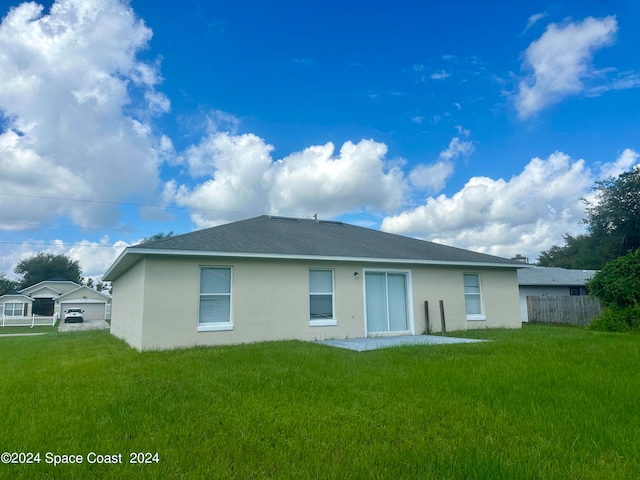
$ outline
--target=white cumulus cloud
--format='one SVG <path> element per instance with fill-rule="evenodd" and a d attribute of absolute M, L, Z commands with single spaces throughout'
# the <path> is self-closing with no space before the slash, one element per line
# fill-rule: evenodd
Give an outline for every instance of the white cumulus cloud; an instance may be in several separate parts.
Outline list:
<path fill-rule="evenodd" d="M 586 167 L 584 160 L 574 160 L 562 152 L 556 152 L 545 159 L 533 158 L 520 174 L 508 180 L 483 177 L 472 177 L 461 190 L 451 196 L 443 195 L 428 198 L 424 205 L 385 218 L 382 223 L 382 229 L 388 232 L 418 237 L 460 247 L 503 256 L 510 256 L 521 253 L 533 258 L 554 244 L 561 244 L 564 233 L 577 234 L 581 232 L 580 222 L 585 216 L 584 205 L 580 198 L 586 198 L 597 178 L 626 170 L 635 164 L 639 158 L 637 153 L 626 149 L 619 158 L 612 162 L 601 166 L 600 173 L 596 174 Z"/>
<path fill-rule="evenodd" d="M 332 216 L 362 207 L 376 210 L 391 211 L 400 207 L 404 201 L 405 188 L 402 170 L 397 166 L 387 167 L 384 158 L 387 152 L 386 145 L 370 140 L 362 140 L 356 144 L 349 141 L 345 142 L 336 157 L 334 143 L 328 143 L 322 146 L 314 146 L 293 154 L 276 163 L 270 173 L 270 199 L 272 208 L 276 211 L 284 211 L 300 214 L 309 214 L 313 212 L 327 216 Z"/>
<path fill-rule="evenodd" d="M 430 164 L 418 164 L 409 174 L 409 179 L 413 187 L 433 193 L 441 191 L 445 186 L 448 179 L 452 176 L 455 171 L 455 165 L 454 160 L 460 157 L 467 157 L 474 151 L 474 144 L 470 141 L 464 141 L 457 137 L 453 137 L 446 149 L 440 152 L 438 160 Z M 470 132 L 460 126 L 457 126 L 458 134 L 467 137 Z"/>
<path fill-rule="evenodd" d="M 442 190 L 445 186 L 447 181 L 455 171 L 455 166 L 451 161 L 445 160 L 441 160 L 431 164 L 421 164 L 417 166 L 410 172 L 409 177 L 411 184 L 416 188 L 436 193 Z"/>
<path fill-rule="evenodd" d="M 243 212 L 264 212 L 268 197 L 265 175 L 272 163 L 270 153 L 273 147 L 267 144 L 260 138 L 252 134 L 234 135 L 227 133 L 216 133 L 206 137 L 197 145 L 189 148 L 186 157 L 190 172 L 195 177 L 207 176 L 209 179 L 191 188 L 184 185 L 177 186 L 173 181 L 168 188 L 176 190 L 175 200 L 178 205 L 196 209 L 192 214 L 193 221 L 199 226 L 209 226 L 230 221 L 247 215 Z"/>
<path fill-rule="evenodd" d="M 337 153 L 332 143 L 310 147 L 277 160 L 271 157 L 272 146 L 253 134 L 236 135 L 221 132 L 210 135 L 198 144 L 189 148 L 183 157 L 193 177 L 209 177 L 205 181 L 192 186 L 170 182 L 167 187 L 168 191 L 175 191 L 176 204 L 194 209 L 192 218 L 198 226 L 214 225 L 243 216 L 264 212 L 306 216 L 317 214 L 327 218 L 361 208 L 391 212 L 401 207 L 405 199 L 407 186 L 400 166 L 385 159 L 387 148 L 384 144 L 364 139 L 357 143 L 345 142 Z"/>
<path fill-rule="evenodd" d="M 568 96 L 582 93 L 590 87 L 584 83 L 594 72 L 591 62 L 594 52 L 614 42 L 618 26 L 614 15 L 599 19 L 590 17 L 582 21 L 560 25 L 553 23 L 549 25 L 543 35 L 529 46 L 524 54 L 523 68 L 531 71 L 530 76 L 519 83 L 519 91 L 515 99 L 519 116 L 524 119 L 547 107 L 560 101 Z"/>
<path fill-rule="evenodd" d="M 116 0 L 57 0 L 47 14 L 37 3 L 24 3 L 11 9 L 0 25 L 0 112 L 5 121 L 0 132 L 0 189 L 3 193 L 0 214 L 0 229 L 19 229 L 16 221 L 37 223 L 58 215 L 66 216 L 79 226 L 108 225 L 118 218 L 117 206 L 101 203 L 82 203 L 79 199 L 122 201 L 133 195 L 144 198 L 151 198 L 160 184 L 158 151 L 162 142 L 154 137 L 145 118 L 170 110 L 169 100 L 154 88 L 161 79 L 156 66 L 139 61 L 135 56 L 147 46 L 152 34 L 127 4 Z"/>
<path fill-rule="evenodd" d="M 615 162 L 605 163 L 601 165 L 600 169 L 599 180 L 605 180 L 612 177 L 616 177 L 625 172 L 628 171 L 637 164 L 640 158 L 640 154 L 630 149 L 625 149 Z"/>
<path fill-rule="evenodd" d="M 111 243 L 109 236 L 104 235 L 98 242 L 86 240 L 77 241 L 71 246 L 60 247 L 56 250 L 68 256 L 73 260 L 77 260 L 82 268 L 82 275 L 86 277 L 100 278 L 129 244 L 121 240 Z"/>

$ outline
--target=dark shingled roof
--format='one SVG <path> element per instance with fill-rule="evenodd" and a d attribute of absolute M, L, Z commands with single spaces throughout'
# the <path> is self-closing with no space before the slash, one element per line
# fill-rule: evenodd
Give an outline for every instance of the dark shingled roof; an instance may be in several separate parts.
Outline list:
<path fill-rule="evenodd" d="M 328 221 L 269 216 L 261 216 L 129 247 L 118 258 L 105 274 L 103 279 L 110 281 L 118 277 L 143 256 L 160 254 L 175 255 L 208 255 L 287 258 L 311 258 L 345 260 L 398 261 L 404 263 L 459 264 L 482 264 L 488 266 L 521 268 L 525 266 L 521 262 L 430 242 L 333 221 Z"/>
<path fill-rule="evenodd" d="M 338 222 L 318 220 L 268 216 L 258 217 L 179 235 L 132 247 L 138 249 L 198 251 L 311 256 L 404 259 L 512 264 L 523 264 L 507 259 L 379 231 Z"/>

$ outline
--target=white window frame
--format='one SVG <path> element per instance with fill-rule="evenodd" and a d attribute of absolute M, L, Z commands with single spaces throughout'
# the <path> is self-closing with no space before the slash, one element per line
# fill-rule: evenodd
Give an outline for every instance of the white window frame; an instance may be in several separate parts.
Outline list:
<path fill-rule="evenodd" d="M 337 321 L 335 309 L 335 273 L 333 269 L 321 268 L 309 268 L 309 273 L 308 278 L 309 282 L 309 286 L 308 290 L 309 294 L 309 326 L 315 327 L 318 326 L 337 326 Z M 332 317 L 323 319 L 311 319 L 311 297 L 315 295 L 331 295 L 332 309 Z M 327 271 L 331 272 L 332 292 L 311 292 L 310 278 L 312 271 Z"/>
<path fill-rule="evenodd" d="M 362 281 L 363 289 L 363 296 L 364 326 L 365 337 L 369 336 L 367 320 L 367 299 L 365 278 L 367 272 L 394 274 L 405 274 L 405 281 L 407 308 L 407 312 L 410 330 L 408 330 L 406 334 L 415 335 L 414 311 L 413 306 L 413 289 L 412 270 L 380 268 L 364 268 Z M 372 335 L 389 335 L 393 336 L 398 335 L 399 332 L 384 333 L 380 334 L 376 332 L 372 332 Z"/>
<path fill-rule="evenodd" d="M 465 302 L 465 311 L 467 320 L 472 321 L 482 321 L 486 320 L 483 297 L 482 278 L 481 274 L 477 272 L 464 272 L 463 275 L 463 287 Z M 468 295 L 476 296 L 479 298 L 480 312 L 479 314 L 469 314 L 466 310 L 466 299 Z M 464 282 L 464 277 L 468 275 L 470 276 L 472 275 L 478 277 L 478 285 L 479 293 L 467 293 L 465 289 Z"/>
<path fill-rule="evenodd" d="M 224 265 L 218 266 L 210 265 L 200 266 L 198 271 L 199 277 L 198 313 L 197 320 L 197 331 L 224 331 L 233 330 L 233 267 Z M 229 296 L 229 320 L 226 322 L 204 323 L 200 323 L 200 301 L 203 296 Z M 229 280 L 230 282 L 229 289 L 229 293 L 201 293 L 201 287 L 202 271 L 209 269 L 220 269 L 229 270 L 230 274 Z"/>
<path fill-rule="evenodd" d="M 25 303 L 24 302 L 14 301 L 8 301 L 3 304 L 3 315 L 7 317 L 19 317 L 24 316 L 24 307 Z M 14 307 L 11 309 L 12 313 L 11 314 L 7 314 L 7 305 L 10 305 L 8 304 L 15 305 L 20 305 L 19 314 L 17 315 L 15 314 L 16 308 Z"/>

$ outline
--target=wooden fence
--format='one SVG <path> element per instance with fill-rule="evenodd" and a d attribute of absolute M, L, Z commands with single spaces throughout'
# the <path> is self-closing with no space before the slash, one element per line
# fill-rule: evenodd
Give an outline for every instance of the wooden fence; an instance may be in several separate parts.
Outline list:
<path fill-rule="evenodd" d="M 600 316 L 602 312 L 601 304 L 596 298 L 588 296 L 527 296 L 528 321 L 534 323 L 548 323 L 586 326 L 592 320 Z"/>

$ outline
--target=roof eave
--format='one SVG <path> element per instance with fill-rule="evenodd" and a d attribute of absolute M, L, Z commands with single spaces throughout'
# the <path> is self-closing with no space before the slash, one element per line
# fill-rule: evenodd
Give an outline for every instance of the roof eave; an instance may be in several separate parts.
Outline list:
<path fill-rule="evenodd" d="M 43 284 L 60 283 L 70 283 L 75 285 L 79 285 L 78 284 L 72 281 L 68 280 L 45 280 L 37 283 L 33 285 L 31 285 L 20 290 L 18 291 L 21 292 L 21 293 L 35 288 Z M 51 288 L 49 289 L 56 291 L 54 292 L 61 293 L 61 292 L 48 285 L 44 285 L 40 288 Z M 37 289 L 33 290 L 31 291 L 37 291 Z"/>
<path fill-rule="evenodd" d="M 24 294 L 18 293 L 9 293 L 1 295 L 0 294 L 0 298 L 11 297 L 19 297 L 24 298 L 30 300 L 32 300 L 33 299 L 29 296 Z"/>
<path fill-rule="evenodd" d="M 134 247 L 126 247 L 120 254 L 102 277 L 102 281 L 112 281 L 119 277 L 123 273 L 131 266 L 136 263 L 138 259 L 142 257 L 145 252 L 144 249 L 138 249 Z"/>
<path fill-rule="evenodd" d="M 521 262 L 515 263 L 458 261 L 419 259 L 364 257 L 288 254 L 270 253 L 257 253 L 235 252 L 188 250 L 178 250 L 154 249 L 130 247 L 124 250 L 114 263 L 103 276 L 104 281 L 113 281 L 141 258 L 146 255 L 187 256 L 239 258 L 270 259 L 305 260 L 349 262 L 389 263 L 404 264 L 480 267 L 503 268 L 511 268 L 515 269 L 532 267 Z"/>

